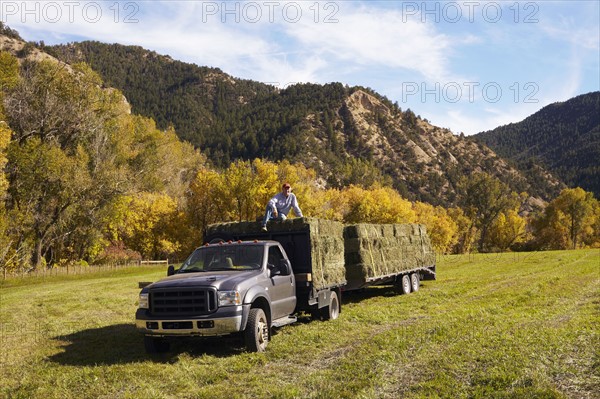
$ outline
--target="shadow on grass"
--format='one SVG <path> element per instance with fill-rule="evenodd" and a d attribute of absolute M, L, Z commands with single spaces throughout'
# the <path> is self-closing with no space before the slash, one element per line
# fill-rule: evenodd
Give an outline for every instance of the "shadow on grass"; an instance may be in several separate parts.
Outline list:
<path fill-rule="evenodd" d="M 356 303 L 376 297 L 382 297 L 402 296 L 399 290 L 392 286 L 377 286 L 375 287 L 370 287 L 356 290 L 348 291 L 344 291 L 342 295 L 342 305 L 350 303 Z"/>
<path fill-rule="evenodd" d="M 235 355 L 243 352 L 242 341 L 234 337 L 220 338 L 215 337 L 207 338 L 183 338 L 172 340 L 171 350 L 167 353 L 158 355 L 150 355 L 145 352 L 143 335 L 136 328 L 133 324 L 119 324 L 109 326 L 84 330 L 53 338 L 62 343 L 63 352 L 54 355 L 49 358 L 50 361 L 64 365 L 84 366 L 125 364 L 148 361 L 149 360 L 162 363 L 176 363 L 179 355 L 183 353 L 187 353 L 193 356 L 208 355 L 223 357 Z"/>
<path fill-rule="evenodd" d="M 342 304 L 356 303 L 376 297 L 394 297 L 396 296 L 400 298 L 403 296 L 400 287 L 389 285 L 383 285 L 379 286 L 375 286 L 349 291 L 344 291 L 342 295 Z M 420 290 L 427 286 L 427 283 L 421 282 Z"/>

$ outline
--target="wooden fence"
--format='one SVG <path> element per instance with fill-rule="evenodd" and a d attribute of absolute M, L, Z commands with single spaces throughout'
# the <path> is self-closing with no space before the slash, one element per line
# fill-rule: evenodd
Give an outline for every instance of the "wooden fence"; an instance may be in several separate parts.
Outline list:
<path fill-rule="evenodd" d="M 46 277 L 64 275 L 79 275 L 98 272 L 122 270 L 129 267 L 150 266 L 162 266 L 167 267 L 169 260 L 148 260 L 146 261 L 140 261 L 122 264 L 110 264 L 100 265 L 78 266 L 73 265 L 69 266 L 48 268 L 43 268 L 31 270 L 9 271 L 4 268 L 1 273 L 3 280 L 17 278 L 40 277 Z"/>

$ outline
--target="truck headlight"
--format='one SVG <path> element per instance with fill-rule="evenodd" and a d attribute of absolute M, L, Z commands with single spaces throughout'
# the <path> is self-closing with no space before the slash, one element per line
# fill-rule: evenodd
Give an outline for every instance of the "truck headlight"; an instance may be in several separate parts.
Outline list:
<path fill-rule="evenodd" d="M 241 299 L 240 295 L 238 291 L 219 291 L 218 294 L 219 306 L 228 306 L 241 305 Z"/>
<path fill-rule="evenodd" d="M 139 295 L 139 303 L 138 307 L 141 309 L 148 309 L 149 307 L 149 294 L 147 293 L 143 293 Z"/>

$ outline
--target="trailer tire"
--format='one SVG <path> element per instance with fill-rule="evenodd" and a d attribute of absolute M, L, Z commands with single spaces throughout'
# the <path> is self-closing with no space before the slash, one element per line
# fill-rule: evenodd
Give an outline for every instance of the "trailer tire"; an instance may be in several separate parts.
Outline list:
<path fill-rule="evenodd" d="M 415 292 L 419 290 L 420 282 L 419 274 L 418 273 L 414 273 L 410 275 L 411 285 L 412 292 Z"/>
<path fill-rule="evenodd" d="M 339 316 L 341 305 L 336 291 L 331 291 L 329 305 L 321 309 L 322 315 L 323 320 L 336 320 Z"/>
<path fill-rule="evenodd" d="M 246 328 L 244 332 L 245 344 L 248 351 L 253 352 L 263 352 L 265 351 L 269 341 L 269 327 L 267 318 L 262 308 L 251 308 L 249 314 Z"/>
<path fill-rule="evenodd" d="M 168 352 L 170 348 L 170 343 L 165 339 L 160 337 L 144 336 L 144 345 L 145 349 L 148 354 L 155 354 Z"/>
<path fill-rule="evenodd" d="M 401 279 L 401 293 L 405 295 L 410 293 L 411 291 L 411 281 L 409 275 L 403 275 Z"/>

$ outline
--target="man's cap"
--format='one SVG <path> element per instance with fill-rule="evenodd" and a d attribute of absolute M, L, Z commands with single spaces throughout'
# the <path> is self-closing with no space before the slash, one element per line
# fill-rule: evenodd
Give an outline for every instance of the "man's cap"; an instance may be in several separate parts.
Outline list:
<path fill-rule="evenodd" d="M 288 183 L 284 183 L 282 187 L 282 188 L 287 189 L 285 188 L 289 188 L 292 186 Z"/>

